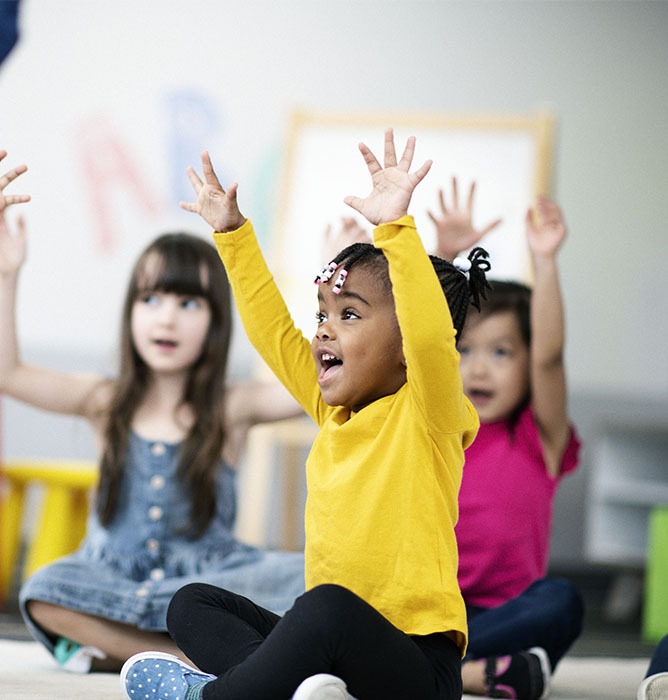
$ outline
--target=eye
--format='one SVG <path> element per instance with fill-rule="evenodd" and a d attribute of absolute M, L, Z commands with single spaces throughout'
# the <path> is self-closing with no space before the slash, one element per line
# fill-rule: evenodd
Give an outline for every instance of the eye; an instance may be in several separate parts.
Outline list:
<path fill-rule="evenodd" d="M 326 316 L 323 312 L 319 311 L 315 313 L 316 324 L 320 324 L 326 321 Z"/>
<path fill-rule="evenodd" d="M 360 316 L 355 310 L 351 309 L 344 309 L 340 317 L 344 320 L 358 319 L 361 317 Z"/>
<path fill-rule="evenodd" d="M 155 306 L 159 303 L 160 299 L 159 295 L 154 292 L 148 292 L 139 296 L 139 301 L 150 306 Z"/>
<path fill-rule="evenodd" d="M 180 303 L 181 307 L 185 309 L 196 310 L 201 308 L 204 302 L 202 298 L 198 297 L 183 297 Z"/>
<path fill-rule="evenodd" d="M 467 346 L 459 346 L 458 349 L 460 356 L 470 355 L 470 348 Z"/>
<path fill-rule="evenodd" d="M 500 347 L 498 347 L 494 349 L 493 353 L 495 357 L 501 358 L 505 358 L 510 356 L 511 354 L 510 350 L 506 348 Z"/>

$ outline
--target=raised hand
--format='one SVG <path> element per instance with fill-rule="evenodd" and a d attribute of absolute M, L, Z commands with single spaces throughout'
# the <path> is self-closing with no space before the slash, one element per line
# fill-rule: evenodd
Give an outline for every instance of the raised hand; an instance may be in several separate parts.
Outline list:
<path fill-rule="evenodd" d="M 372 243 L 372 240 L 367 231 L 359 225 L 358 221 L 352 217 L 342 217 L 340 226 L 334 231 L 331 225 L 327 225 L 324 235 L 324 239 L 323 262 L 326 263 L 334 259 L 339 252 L 350 245 L 357 242 L 368 243 Z"/>
<path fill-rule="evenodd" d="M 237 194 L 238 184 L 234 183 L 225 191 L 221 185 L 214 171 L 209 154 L 205 150 L 202 154 L 202 170 L 204 182 L 197 174 L 193 168 L 188 168 L 187 173 L 197 197 L 196 202 L 179 202 L 179 206 L 184 210 L 199 214 L 216 232 L 226 232 L 234 230 L 243 225 L 246 220 L 240 212 L 237 202 Z"/>
<path fill-rule="evenodd" d="M 5 214 L 6 209 L 14 204 L 27 202 L 31 199 L 29 195 L 6 195 L 4 191 L 9 184 L 27 170 L 27 165 L 20 165 L 0 177 L 0 275 L 4 276 L 16 272 L 24 262 L 26 249 L 25 240 L 25 226 L 23 217 L 18 217 L 16 234 L 11 233 Z M 6 151 L 0 150 L 0 161 L 6 157 Z"/>
<path fill-rule="evenodd" d="M 446 205 L 443 190 L 439 189 L 438 194 L 441 213 L 440 217 L 435 216 L 430 210 L 428 214 L 436 228 L 436 254 L 441 257 L 451 262 L 459 253 L 472 247 L 478 243 L 482 237 L 499 225 L 503 221 L 499 218 L 478 229 L 473 226 L 473 204 L 476 185 L 475 181 L 471 184 L 465 208 L 460 208 L 459 201 L 457 177 L 452 177 L 452 205 L 449 209 Z"/>
<path fill-rule="evenodd" d="M 409 172 L 415 150 L 415 137 L 409 137 L 401 158 L 397 164 L 393 130 L 388 128 L 385 133 L 384 152 L 384 163 L 382 167 L 366 144 L 359 144 L 359 149 L 363 156 L 372 178 L 372 192 L 365 198 L 350 196 L 344 198 L 344 202 L 360 213 L 373 225 L 394 221 L 406 215 L 412 194 L 416 186 L 426 175 L 432 164 L 431 160 L 426 161 L 422 166 L 412 173 Z"/>
<path fill-rule="evenodd" d="M 566 237 L 567 229 L 560 207 L 546 196 L 540 195 L 537 201 L 537 205 L 535 210 L 528 209 L 526 216 L 526 232 L 529 249 L 534 257 L 551 257 L 555 255 Z"/>

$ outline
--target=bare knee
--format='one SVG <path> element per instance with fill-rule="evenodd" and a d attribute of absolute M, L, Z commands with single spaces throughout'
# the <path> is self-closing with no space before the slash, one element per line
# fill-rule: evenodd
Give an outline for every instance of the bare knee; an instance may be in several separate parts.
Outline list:
<path fill-rule="evenodd" d="M 63 621 L 67 619 L 69 611 L 66 608 L 46 602 L 37 600 L 29 600 L 26 604 L 26 608 L 32 620 L 44 629 L 50 632 L 58 633 L 62 625 Z"/>

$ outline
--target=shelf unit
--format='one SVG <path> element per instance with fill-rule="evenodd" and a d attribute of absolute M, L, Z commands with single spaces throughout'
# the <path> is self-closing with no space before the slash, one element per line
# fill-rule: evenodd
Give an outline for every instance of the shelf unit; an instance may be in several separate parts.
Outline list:
<path fill-rule="evenodd" d="M 586 510 L 585 550 L 589 561 L 626 567 L 644 567 L 646 562 L 648 517 L 653 507 L 659 504 L 668 504 L 668 423 L 634 423 L 604 423 L 591 439 L 591 473 Z"/>

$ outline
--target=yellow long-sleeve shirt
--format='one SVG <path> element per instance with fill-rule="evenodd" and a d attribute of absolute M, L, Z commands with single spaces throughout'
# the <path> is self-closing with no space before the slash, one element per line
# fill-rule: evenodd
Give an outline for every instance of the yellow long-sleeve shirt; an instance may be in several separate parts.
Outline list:
<path fill-rule="evenodd" d="M 478 427 L 477 414 L 463 394 L 453 328 L 447 302 L 410 216 L 376 228 L 373 241 L 387 256 L 407 369 L 407 381 L 395 394 L 383 397 L 356 413 L 345 407 L 329 407 L 321 398 L 309 342 L 295 326 L 265 263 L 249 221 L 236 231 L 213 236 L 226 269 L 247 334 L 261 356 L 320 428 L 306 463 L 308 497 L 306 505 L 306 589 L 322 583 L 337 583 L 354 591 L 405 633 L 417 635 L 448 632 L 464 652 L 467 634 L 465 608 L 457 582 L 457 549 L 454 531 L 465 448 L 472 442 Z"/>

